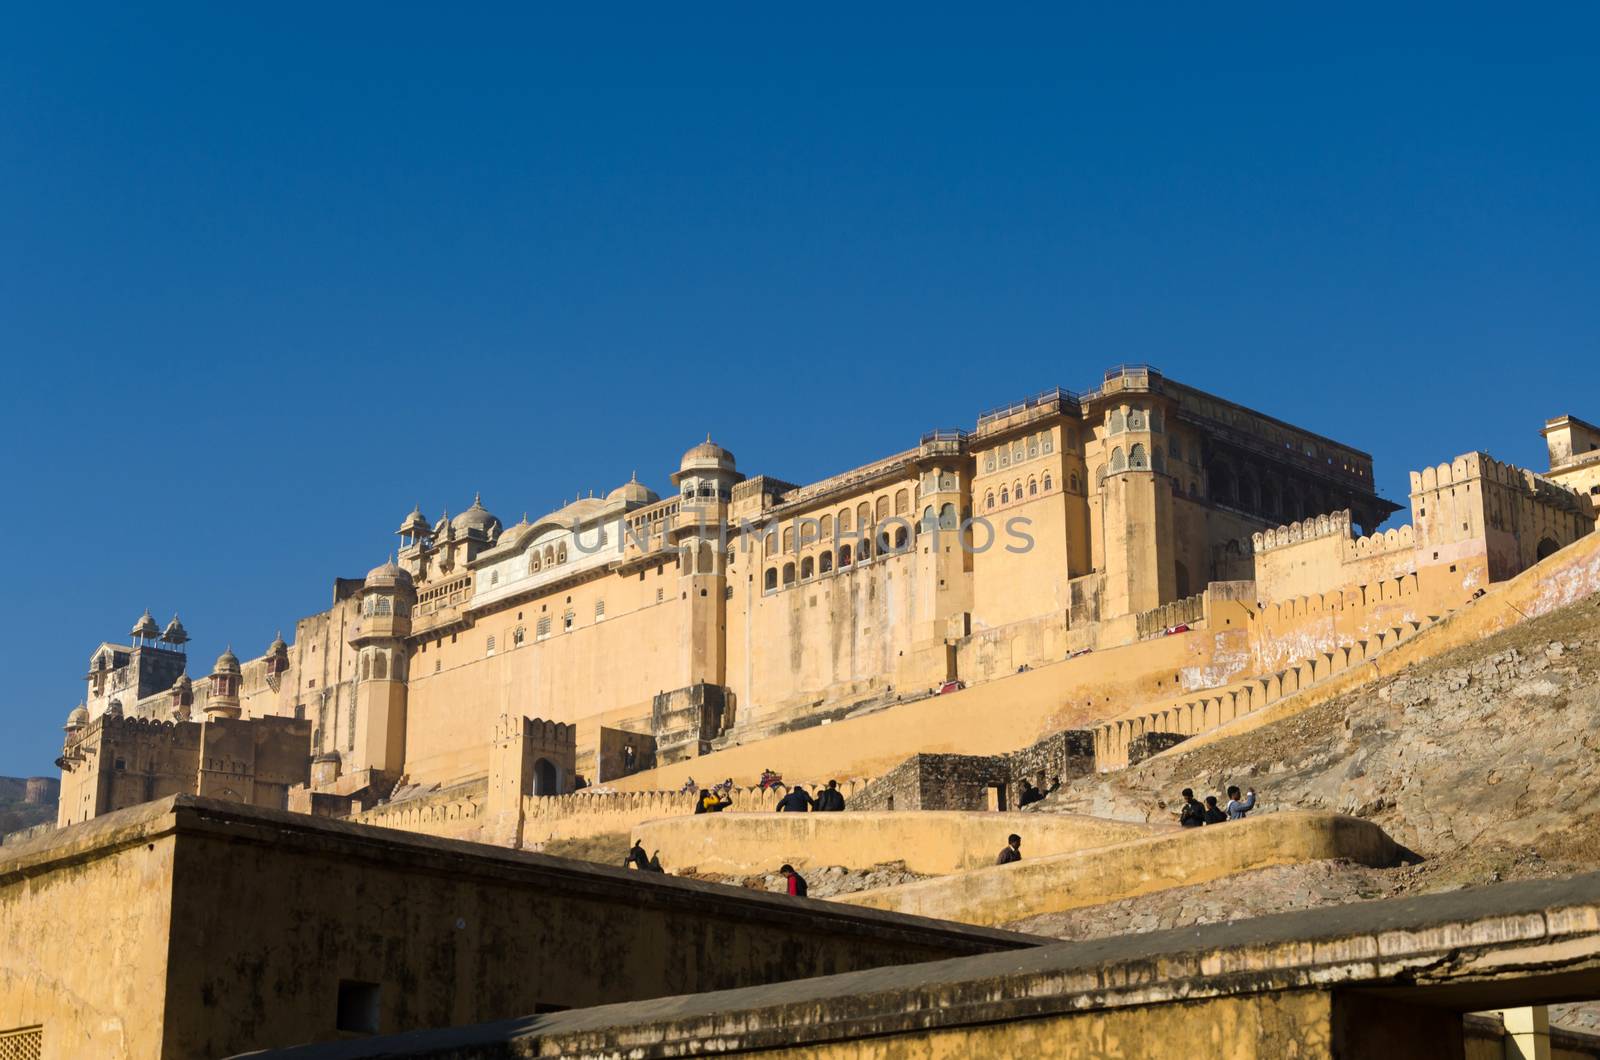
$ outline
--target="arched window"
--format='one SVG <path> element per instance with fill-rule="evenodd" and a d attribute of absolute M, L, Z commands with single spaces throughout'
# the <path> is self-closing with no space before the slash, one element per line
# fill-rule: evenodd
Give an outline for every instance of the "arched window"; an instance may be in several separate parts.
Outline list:
<path fill-rule="evenodd" d="M 934 509 L 931 505 L 925 508 L 922 517 L 920 526 L 923 531 L 934 529 L 937 524 L 937 518 Z"/>
<path fill-rule="evenodd" d="M 851 529 L 851 511 L 847 508 L 841 510 L 838 515 L 838 525 L 841 532 L 845 532 Z"/>
<path fill-rule="evenodd" d="M 991 490 L 986 493 L 985 500 L 985 505 L 987 509 L 992 509 L 995 505 L 995 497 L 994 492 Z"/>
<path fill-rule="evenodd" d="M 1002 446 L 999 450 L 998 456 L 999 458 L 999 466 L 1002 468 L 1008 467 L 1010 462 L 1010 450 L 1008 446 Z"/>
<path fill-rule="evenodd" d="M 957 529 L 959 520 L 956 508 L 953 503 L 946 503 L 940 508 L 939 524 L 941 529 L 948 530 Z"/>
<path fill-rule="evenodd" d="M 904 550 L 908 545 L 908 530 L 904 527 L 898 527 L 895 533 L 895 548 L 898 550 Z"/>
<path fill-rule="evenodd" d="M 546 545 L 544 552 L 544 561 L 547 566 L 553 564 L 556 560 L 556 555 L 553 547 Z"/>
<path fill-rule="evenodd" d="M 865 562 L 872 558 L 872 544 L 870 538 L 863 538 L 860 543 L 858 557 L 859 561 Z"/>
<path fill-rule="evenodd" d="M 386 597 L 378 597 L 375 602 L 374 611 L 376 615 L 383 616 L 392 614 L 392 603 L 390 599 Z"/>
<path fill-rule="evenodd" d="M 530 562 L 530 572 L 539 572 L 542 568 L 542 562 L 539 554 L 536 549 L 531 555 Z"/>
<path fill-rule="evenodd" d="M 1042 436 L 1041 445 L 1042 451 L 1046 454 L 1053 452 L 1053 434 L 1047 430 Z"/>
<path fill-rule="evenodd" d="M 831 539 L 833 532 L 833 518 L 831 514 L 825 514 L 821 517 L 820 524 L 820 535 L 823 540 Z"/>
<path fill-rule="evenodd" d="M 995 457 L 992 451 L 985 457 L 984 468 L 985 472 L 988 473 L 995 471 Z"/>
<path fill-rule="evenodd" d="M 380 680 L 388 679 L 388 672 L 387 657 L 383 653 L 379 653 L 374 656 L 373 663 L 373 678 Z"/>
<path fill-rule="evenodd" d="M 1038 487 L 1037 480 L 1031 477 L 1028 481 L 1028 496 L 1036 496 L 1038 492 Z"/>
<path fill-rule="evenodd" d="M 1132 431 L 1143 430 L 1145 427 L 1145 418 L 1142 410 L 1136 408 L 1129 411 L 1128 419 L 1128 429 Z"/>
<path fill-rule="evenodd" d="M 818 561 L 818 572 L 822 574 L 831 572 L 833 568 L 833 555 L 831 551 L 825 551 L 820 554 Z"/>
<path fill-rule="evenodd" d="M 1130 448 L 1129 469 L 1147 469 L 1149 465 L 1146 447 L 1141 443 L 1136 443 Z"/>
<path fill-rule="evenodd" d="M 1105 465 L 1101 465 L 1096 468 L 1095 475 L 1095 483 L 1097 489 L 1103 487 L 1107 472 Z"/>
<path fill-rule="evenodd" d="M 881 522 L 890 515 L 889 500 L 888 496 L 879 496 L 876 501 L 876 521 Z"/>
<path fill-rule="evenodd" d="M 770 532 L 765 532 L 762 535 L 764 557 L 771 557 L 778 548 L 777 534 Z M 773 529 L 768 526 L 767 531 Z"/>
<path fill-rule="evenodd" d="M 782 532 L 782 551 L 785 553 L 791 553 L 794 549 L 794 528 L 790 526 L 784 528 Z"/>
<path fill-rule="evenodd" d="M 858 505 L 856 510 L 858 529 L 864 531 L 870 526 L 872 519 L 872 510 L 870 505 L 867 501 L 863 501 Z"/>
<path fill-rule="evenodd" d="M 777 588 L 778 580 L 778 572 L 776 567 L 770 567 L 766 569 L 764 577 L 764 591 L 773 591 Z"/>
<path fill-rule="evenodd" d="M 567 549 L 565 543 L 563 543 L 557 548 L 556 561 L 558 564 L 567 562 Z"/>
<path fill-rule="evenodd" d="M 850 545 L 846 544 L 840 547 L 839 554 L 839 567 L 842 569 L 851 565 L 852 559 L 852 551 Z"/>
<path fill-rule="evenodd" d="M 894 500 L 894 514 L 899 515 L 906 515 L 909 511 L 909 495 L 906 489 L 901 489 L 896 492 Z"/>
<path fill-rule="evenodd" d="M 1113 410 L 1110 414 L 1109 420 L 1108 433 L 1113 434 L 1121 433 L 1126 430 L 1126 416 L 1121 408 Z"/>
<path fill-rule="evenodd" d="M 1120 472 L 1126 469 L 1126 458 L 1123 450 L 1120 446 L 1113 449 L 1109 466 L 1110 473 L 1115 473 Z"/>
<path fill-rule="evenodd" d="M 1010 499 L 1008 487 L 1002 485 L 999 497 L 1000 504 L 1008 504 Z"/>
<path fill-rule="evenodd" d="M 1023 498 L 1023 489 L 1021 480 L 1018 480 L 1013 483 L 1012 490 L 1013 496 L 1019 501 Z"/>
<path fill-rule="evenodd" d="M 877 543 L 877 553 L 880 557 L 891 553 L 891 538 L 888 530 L 884 530 L 878 534 Z"/>
<path fill-rule="evenodd" d="M 714 573 L 713 547 L 707 542 L 701 542 L 697 554 L 696 573 L 705 574 Z"/>
<path fill-rule="evenodd" d="M 783 585 L 786 587 L 793 585 L 795 581 L 795 564 L 791 562 L 783 565 Z"/>
<path fill-rule="evenodd" d="M 800 569 L 800 575 L 802 579 L 810 579 L 814 574 L 814 563 L 812 557 L 808 556 L 802 559 Z"/>

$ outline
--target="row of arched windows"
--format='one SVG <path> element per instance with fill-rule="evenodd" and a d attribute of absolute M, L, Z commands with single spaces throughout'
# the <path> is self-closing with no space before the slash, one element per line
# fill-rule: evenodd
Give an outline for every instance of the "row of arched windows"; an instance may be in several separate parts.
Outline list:
<path fill-rule="evenodd" d="M 983 465 L 985 474 L 993 472 L 998 468 L 1006 468 L 1054 451 L 1054 435 L 1049 429 L 1036 434 L 1001 445 L 983 455 Z"/>
<path fill-rule="evenodd" d="M 854 509 L 842 508 L 835 514 L 824 514 L 814 520 L 802 518 L 782 528 L 780 534 L 766 533 L 764 539 L 764 555 L 769 557 L 778 552 L 795 553 L 797 544 L 801 548 L 819 541 L 827 541 L 833 539 L 835 523 L 840 533 L 849 533 L 855 527 L 865 530 L 894 516 L 904 517 L 910 513 L 910 492 L 903 488 L 896 491 L 891 499 L 888 495 L 878 496 L 874 502 L 862 501 Z"/>
<path fill-rule="evenodd" d="M 530 551 L 529 573 L 535 573 L 549 567 L 565 563 L 568 557 L 566 543 L 562 542 L 559 546 L 546 545 L 542 551 L 536 547 Z"/>
<path fill-rule="evenodd" d="M 849 543 L 839 546 L 836 569 L 834 553 L 828 549 L 814 557 L 805 556 L 797 563 L 785 562 L 781 568 L 774 566 L 767 567 L 763 576 L 763 592 L 773 592 L 781 586 L 787 588 L 799 581 L 803 581 L 849 567 L 853 564 L 870 561 L 874 554 L 874 544 L 871 539 L 859 541 L 854 548 Z M 898 527 L 891 533 L 887 530 L 877 535 L 876 547 L 878 556 L 894 555 L 907 551 L 911 546 L 910 535 L 905 527 Z"/>
<path fill-rule="evenodd" d="M 1042 492 L 1048 493 L 1053 488 L 1053 474 L 1047 470 L 1041 477 L 1032 476 L 1028 477 L 1025 492 L 1023 482 L 1019 479 L 1008 485 L 1002 483 L 997 492 L 991 488 L 985 493 L 985 509 L 993 509 L 998 504 L 1003 505 L 1038 495 Z M 1070 474 L 1071 490 L 1076 492 L 1080 485 L 1076 472 Z"/>

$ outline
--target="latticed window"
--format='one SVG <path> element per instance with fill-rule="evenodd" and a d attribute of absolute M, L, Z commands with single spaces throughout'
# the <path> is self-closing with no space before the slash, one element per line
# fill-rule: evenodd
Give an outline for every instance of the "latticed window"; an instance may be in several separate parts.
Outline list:
<path fill-rule="evenodd" d="M 596 620 L 604 619 L 605 615 L 605 604 L 603 600 L 597 600 L 595 604 L 595 610 L 594 615 Z"/>
<path fill-rule="evenodd" d="M 42 1055 L 42 1026 L 34 1026 L 0 1031 L 0 1060 L 39 1060 Z"/>
<path fill-rule="evenodd" d="M 549 615 L 539 617 L 536 628 L 536 635 L 539 637 L 546 637 L 550 632 L 551 620 Z"/>

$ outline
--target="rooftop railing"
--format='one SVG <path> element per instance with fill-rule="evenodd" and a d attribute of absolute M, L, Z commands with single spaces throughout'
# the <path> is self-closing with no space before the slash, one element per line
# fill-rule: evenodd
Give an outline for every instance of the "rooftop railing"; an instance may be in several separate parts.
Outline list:
<path fill-rule="evenodd" d="M 984 411 L 979 416 L 977 422 L 979 429 L 991 422 L 1035 408 L 1053 403 L 1079 402 L 1080 394 L 1057 386 L 1011 404 Z"/>

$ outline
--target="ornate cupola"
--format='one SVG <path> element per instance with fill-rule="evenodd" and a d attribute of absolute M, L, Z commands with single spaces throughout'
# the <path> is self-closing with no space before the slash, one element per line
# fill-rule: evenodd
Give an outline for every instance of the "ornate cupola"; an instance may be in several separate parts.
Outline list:
<path fill-rule="evenodd" d="M 147 608 L 130 632 L 134 647 L 142 647 L 159 638 L 161 631 Z"/>
<path fill-rule="evenodd" d="M 160 635 L 160 641 L 174 650 L 183 651 L 183 646 L 191 639 L 176 613 Z"/>
<path fill-rule="evenodd" d="M 235 719 L 241 717 L 240 688 L 242 675 L 239 661 L 229 646 L 218 658 L 210 678 L 210 691 L 206 701 L 205 710 L 208 719 L 226 718 Z"/>

